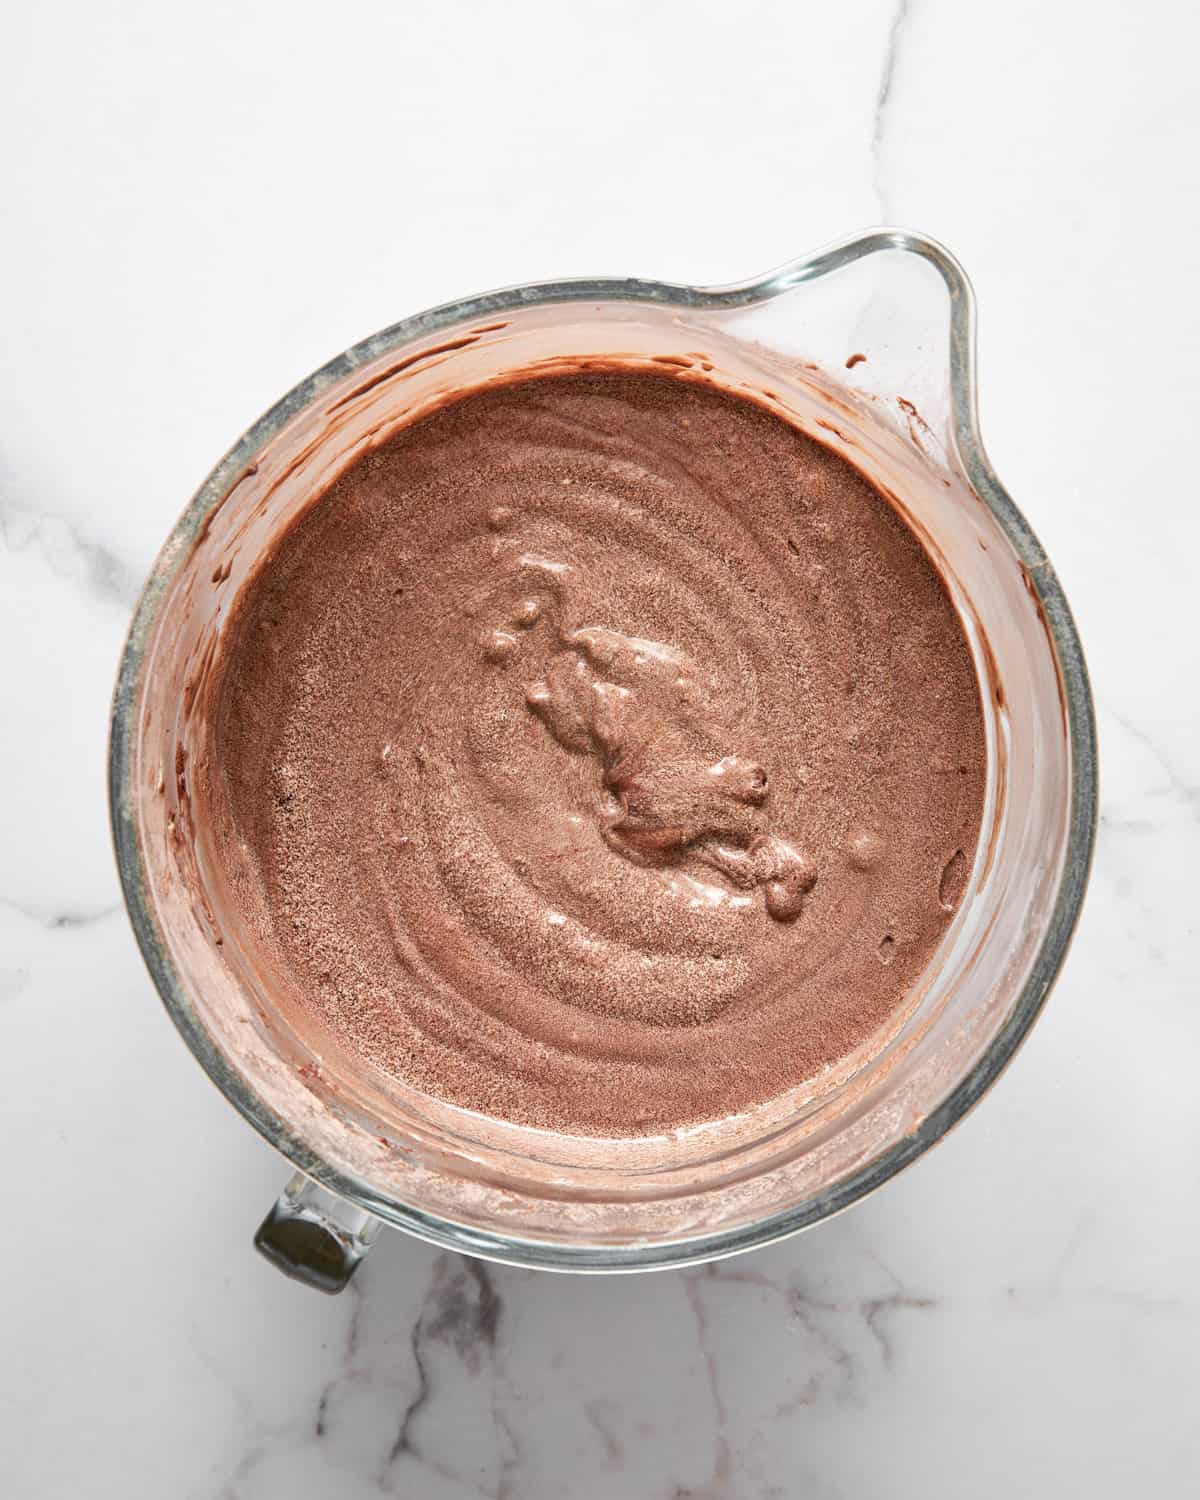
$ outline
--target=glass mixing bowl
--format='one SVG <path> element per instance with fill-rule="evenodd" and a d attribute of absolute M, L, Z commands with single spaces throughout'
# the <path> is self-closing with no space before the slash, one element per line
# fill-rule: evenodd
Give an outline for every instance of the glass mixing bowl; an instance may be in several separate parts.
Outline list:
<path fill-rule="evenodd" d="M 979 437 L 975 402 L 973 297 L 961 267 L 939 244 L 912 232 L 882 229 L 858 235 L 748 282 L 711 290 L 636 280 L 583 280 L 514 287 L 413 316 L 349 349 L 292 391 L 253 426 L 211 473 L 166 542 L 138 603 L 119 672 L 112 717 L 109 791 L 119 870 L 136 937 L 167 1009 L 198 1060 L 234 1107 L 298 1169 L 259 1232 L 258 1246 L 289 1273 L 330 1291 L 342 1286 L 384 1223 L 442 1246 L 510 1263 L 563 1270 L 628 1271 L 687 1264 L 762 1245 L 829 1217 L 878 1187 L 941 1137 L 994 1081 L 1032 1024 L 1061 965 L 1084 895 L 1096 824 L 1095 722 L 1081 647 L 1060 585 L 1037 539 L 994 475 Z M 361 452 L 455 393 L 519 374 L 549 373 L 593 358 L 744 390 L 850 460 L 889 495 L 936 560 L 962 618 L 982 687 L 990 768 L 979 851 L 958 911 L 901 1021 L 820 1080 L 740 1116 L 664 1137 L 597 1141 L 496 1122 L 365 1075 L 335 1045 L 283 1015 L 245 942 L 191 801 L 191 776 L 206 754 L 205 692 L 236 595 L 288 525 Z"/>

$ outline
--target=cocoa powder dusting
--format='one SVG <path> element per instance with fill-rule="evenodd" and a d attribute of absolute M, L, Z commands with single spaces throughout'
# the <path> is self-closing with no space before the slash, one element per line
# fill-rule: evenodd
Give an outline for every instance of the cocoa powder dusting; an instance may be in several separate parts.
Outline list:
<path fill-rule="evenodd" d="M 959 620 L 923 548 L 881 495 L 833 452 L 748 402 L 664 375 L 616 373 L 547 377 L 471 395 L 403 431 L 349 470 L 286 536 L 237 604 L 215 690 L 206 814 L 245 929 L 272 966 L 277 1005 L 296 1009 L 374 1069 L 452 1103 L 524 1124 L 587 1134 L 647 1134 L 734 1113 L 820 1074 L 896 1016 L 951 920 L 975 854 L 987 767 L 978 685 Z"/>

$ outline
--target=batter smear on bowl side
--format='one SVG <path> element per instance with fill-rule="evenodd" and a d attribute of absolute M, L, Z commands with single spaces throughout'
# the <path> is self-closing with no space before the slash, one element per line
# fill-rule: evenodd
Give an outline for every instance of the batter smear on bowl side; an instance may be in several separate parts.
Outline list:
<path fill-rule="evenodd" d="M 238 602 L 216 678 L 204 799 L 215 846 L 248 940 L 269 958 L 279 1004 L 373 1070 L 449 1102 L 520 1123 L 585 1134 L 645 1134 L 733 1114 L 817 1076 L 897 1016 L 955 914 L 974 860 L 987 759 L 978 684 L 962 626 L 931 560 L 883 495 L 833 452 L 747 400 L 666 376 L 613 372 L 527 380 L 467 396 L 402 431 L 350 468 L 287 533 Z"/>

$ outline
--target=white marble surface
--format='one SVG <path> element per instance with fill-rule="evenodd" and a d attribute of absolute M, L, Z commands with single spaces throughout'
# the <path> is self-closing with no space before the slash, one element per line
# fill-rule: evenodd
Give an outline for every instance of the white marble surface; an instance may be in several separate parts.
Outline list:
<path fill-rule="evenodd" d="M 0 151 L 4 212 L 0 385 L 0 1095 L 6 1224 L 0 1243 L 0 1492 L 14 1500 L 415 1496 L 427 1500 L 806 1496 L 821 1500 L 1195 1493 L 1199 1485 L 1200 1129 L 1196 888 L 1200 809 L 1194 433 L 1200 364 L 1195 19 L 1180 3 L 800 4 L 246 4 L 93 6 L 53 0 L 6 14 L 0 46 Z M 983 422 L 997 468 L 1043 537 L 1075 606 L 1094 674 L 1102 738 L 1104 820 L 1089 904 L 1064 978 L 1031 1041 L 982 1107 L 947 1142 L 870 1202 L 798 1240 L 706 1271 L 593 1281 L 482 1268 L 389 1234 L 343 1299 L 306 1294 L 253 1257 L 248 1236 L 284 1176 L 282 1165 L 218 1098 L 173 1032 L 143 970 L 120 905 L 108 842 L 103 782 L 107 701 L 137 584 L 187 495 L 248 419 L 329 354 L 402 313 L 492 284 L 592 271 L 720 282 L 882 218 L 932 231 L 963 258 L 980 294 Z"/>

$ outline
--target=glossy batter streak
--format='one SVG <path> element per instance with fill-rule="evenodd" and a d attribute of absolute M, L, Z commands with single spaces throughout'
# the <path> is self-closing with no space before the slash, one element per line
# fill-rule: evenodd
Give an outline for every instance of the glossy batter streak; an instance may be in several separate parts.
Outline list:
<path fill-rule="evenodd" d="M 523 1123 L 586 1133 L 648 1133 L 733 1113 L 815 1077 L 895 1017 L 950 921 L 975 853 L 986 772 L 977 681 L 957 617 L 928 556 L 888 503 L 843 460 L 764 410 L 716 391 L 654 375 L 606 374 L 536 380 L 470 396 L 407 429 L 346 473 L 290 533 L 241 601 L 217 684 L 209 817 L 246 926 L 274 959 L 279 994 L 376 1069 L 450 1102 Z"/>

